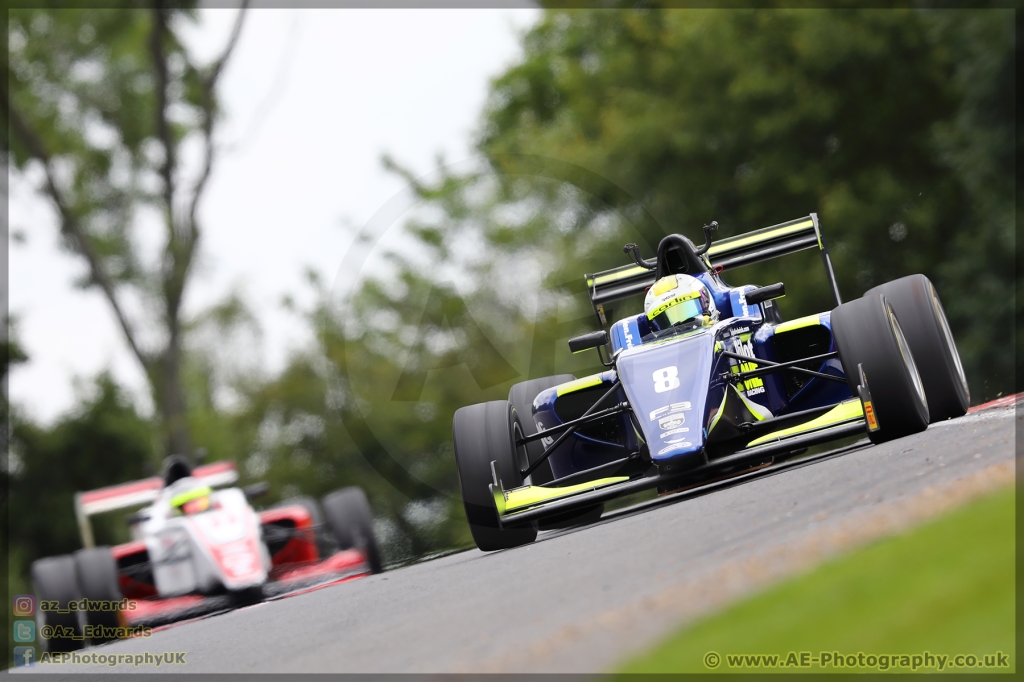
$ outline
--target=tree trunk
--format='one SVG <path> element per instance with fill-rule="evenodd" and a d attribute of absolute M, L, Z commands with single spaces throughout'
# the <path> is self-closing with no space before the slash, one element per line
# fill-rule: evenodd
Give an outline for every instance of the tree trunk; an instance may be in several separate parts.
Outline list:
<path fill-rule="evenodd" d="M 153 369 L 152 381 L 155 388 L 155 396 L 157 409 L 160 414 L 166 455 L 179 454 L 193 462 L 193 456 L 187 418 L 187 402 L 184 389 L 182 385 L 181 358 L 180 344 L 172 342 Z"/>

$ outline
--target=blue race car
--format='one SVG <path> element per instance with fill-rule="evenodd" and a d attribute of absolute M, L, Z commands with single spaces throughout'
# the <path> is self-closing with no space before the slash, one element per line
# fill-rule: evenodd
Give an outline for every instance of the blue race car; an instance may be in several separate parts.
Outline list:
<path fill-rule="evenodd" d="M 569 374 L 530 380 L 513 386 L 508 399 L 459 408 L 453 419 L 453 439 L 462 497 L 474 540 L 483 551 L 497 550 L 533 542 L 539 529 L 563 527 L 599 518 L 606 500 L 652 488 L 668 492 L 779 461 L 820 443 L 865 433 L 875 444 L 925 430 L 929 423 L 963 415 L 969 404 L 969 388 L 936 290 L 923 274 L 908 276 L 871 289 L 861 298 L 843 304 L 816 214 L 712 243 L 716 222 L 704 227 L 705 243 L 699 248 L 683 235 L 669 235 L 660 242 L 656 258 L 645 261 L 633 243 L 623 248 L 635 263 L 585 277 L 598 322 L 607 326 L 613 303 L 647 293 L 644 312 L 623 317 L 606 329 L 569 340 L 573 353 L 596 349 L 607 371 L 578 379 Z M 720 277 L 726 270 L 817 247 L 836 306 L 833 310 L 784 322 L 773 300 L 785 295 L 785 284 L 730 286 Z"/>

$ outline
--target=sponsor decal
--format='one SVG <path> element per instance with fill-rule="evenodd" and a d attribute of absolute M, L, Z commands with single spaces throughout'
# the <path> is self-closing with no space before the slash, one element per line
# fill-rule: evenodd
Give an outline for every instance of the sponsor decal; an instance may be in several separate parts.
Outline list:
<path fill-rule="evenodd" d="M 735 335 L 746 333 L 750 331 L 750 327 L 738 327 L 740 328 L 735 328 L 731 330 L 732 334 Z"/>
<path fill-rule="evenodd" d="M 547 436 L 540 440 L 541 444 L 546 448 L 550 446 L 554 441 L 553 437 Z M 537 428 L 538 432 L 544 431 L 546 427 L 543 423 L 536 419 Z"/>
<path fill-rule="evenodd" d="M 654 421 L 660 417 L 678 412 L 687 411 L 691 409 L 691 403 L 684 401 L 670 404 L 657 409 L 650 413 L 650 421 Z"/>
<path fill-rule="evenodd" d="M 675 435 L 681 433 L 685 433 L 689 431 L 689 427 L 683 427 L 681 428 L 677 428 L 667 431 L 663 432 L 660 436 L 661 438 L 665 438 L 668 436 Z"/>
<path fill-rule="evenodd" d="M 688 446 L 692 444 L 689 442 L 680 442 L 682 443 L 677 443 L 664 448 L 658 452 L 658 455 L 662 455 L 667 453 L 675 449 Z"/>
<path fill-rule="evenodd" d="M 633 348 L 635 340 L 633 336 L 630 331 L 629 320 L 624 320 L 620 322 L 626 348 Z"/>
<path fill-rule="evenodd" d="M 668 444 L 676 444 L 681 443 L 685 441 L 685 438 L 679 438 L 677 439 L 672 439 L 665 441 L 667 445 Z"/>
<path fill-rule="evenodd" d="M 685 421 L 683 413 L 678 415 L 671 415 L 659 421 L 659 427 L 664 431 L 675 429 L 682 425 Z"/>
<path fill-rule="evenodd" d="M 764 393 L 763 380 L 758 377 L 753 377 L 742 382 L 742 389 L 747 397 L 758 394 Z M 740 340 L 736 340 L 733 346 L 733 352 L 743 355 L 752 359 L 756 359 L 751 341 L 744 342 Z M 751 371 L 757 369 L 759 365 L 753 362 L 746 362 L 738 363 L 732 359 L 732 365 L 729 370 L 733 373 Z"/>
<path fill-rule="evenodd" d="M 873 408 L 872 401 L 863 401 L 864 414 L 870 431 L 877 431 L 879 427 Z"/>

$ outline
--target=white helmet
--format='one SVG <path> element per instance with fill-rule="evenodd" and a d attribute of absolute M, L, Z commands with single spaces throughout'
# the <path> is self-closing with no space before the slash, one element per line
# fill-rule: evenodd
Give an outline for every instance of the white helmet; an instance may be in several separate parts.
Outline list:
<path fill-rule="evenodd" d="M 644 308 L 648 319 L 656 331 L 661 331 L 678 326 L 689 328 L 709 326 L 718 320 L 719 314 L 709 290 L 702 282 L 691 276 L 682 273 L 661 278 L 649 289 L 645 299 Z"/>

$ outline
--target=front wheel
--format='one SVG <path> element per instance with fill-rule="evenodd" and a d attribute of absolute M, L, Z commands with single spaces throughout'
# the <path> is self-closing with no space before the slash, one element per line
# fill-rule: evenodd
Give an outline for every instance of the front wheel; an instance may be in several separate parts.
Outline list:
<path fill-rule="evenodd" d="M 508 529 L 501 526 L 493 497 L 488 486 L 492 483 L 491 462 L 495 462 L 495 469 L 505 489 L 521 486 L 523 482 L 521 471 L 528 461 L 525 447 L 516 447 L 515 440 L 522 437 L 522 428 L 515 408 L 507 401 L 493 401 L 460 408 L 455 414 L 453 421 L 453 438 L 458 477 L 467 518 L 474 541 L 482 551 L 506 549 L 533 542 L 537 535 L 537 523 L 521 528 Z"/>
<path fill-rule="evenodd" d="M 33 563 L 31 569 L 31 577 L 34 593 L 37 599 L 36 617 L 38 629 L 38 636 L 45 650 L 51 653 L 76 651 L 84 646 L 83 635 L 76 612 L 70 609 L 69 603 L 80 599 L 82 595 L 77 582 L 75 558 L 68 555 L 39 559 Z M 47 609 L 42 608 L 45 601 Z"/>
<path fill-rule="evenodd" d="M 381 553 L 372 526 L 372 512 L 365 493 L 361 488 L 354 486 L 333 491 L 324 497 L 321 504 L 327 524 L 340 550 L 356 548 L 363 552 L 372 573 L 380 573 L 384 570 Z"/>
<path fill-rule="evenodd" d="M 924 386 L 914 357 L 893 308 L 882 295 L 874 294 L 841 305 L 833 310 L 831 317 L 832 327 L 842 364 L 849 384 L 856 397 L 861 368 L 866 378 L 879 428 L 868 436 L 876 444 L 925 430 L 929 422 L 929 411 Z"/>
<path fill-rule="evenodd" d="M 115 604 L 119 603 L 122 597 L 118 581 L 118 574 L 116 562 L 109 547 L 95 547 L 80 550 L 74 554 L 77 579 L 83 597 L 89 602 L 84 613 L 86 622 L 91 628 L 91 640 L 94 645 L 103 643 L 117 639 L 117 630 L 121 625 L 119 609 Z"/>

